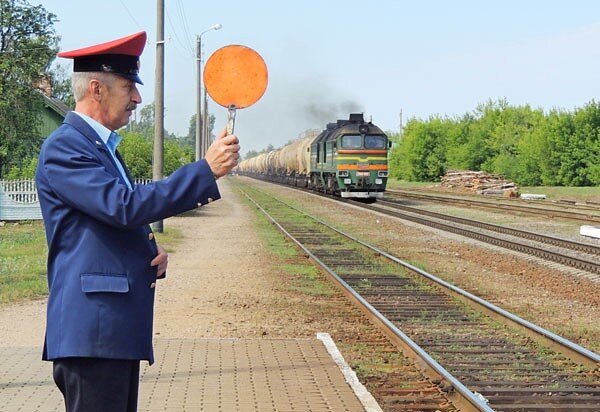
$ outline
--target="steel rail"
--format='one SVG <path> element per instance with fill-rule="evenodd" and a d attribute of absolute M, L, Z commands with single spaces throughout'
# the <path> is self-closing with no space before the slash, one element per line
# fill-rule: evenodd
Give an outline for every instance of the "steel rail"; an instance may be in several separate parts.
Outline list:
<path fill-rule="evenodd" d="M 401 205 L 398 201 L 380 200 L 376 204 L 383 205 L 389 204 L 391 207 L 418 214 L 421 214 L 440 219 L 447 220 L 500 233 L 507 234 L 512 236 L 524 238 L 565 248 L 592 254 L 600 255 L 600 247 L 594 245 L 560 238 L 537 233 L 484 222 L 472 219 L 458 217 L 441 213 L 424 210 L 409 206 Z"/>
<path fill-rule="evenodd" d="M 517 205 L 526 207 L 531 206 L 537 208 L 552 210 L 573 209 L 578 213 L 586 213 L 586 211 L 596 212 L 600 212 L 600 203 L 591 201 L 582 201 L 582 202 L 563 199 L 554 200 L 542 199 L 529 199 L 494 196 L 484 196 L 472 193 L 461 193 L 437 192 L 428 190 L 412 189 L 394 189 L 386 188 L 386 192 L 393 194 L 403 194 L 421 196 L 425 198 L 430 195 L 442 198 L 446 196 L 453 199 L 467 199 L 471 198 L 478 202 L 493 204 L 498 204 L 509 205 L 513 203 Z"/>
<path fill-rule="evenodd" d="M 398 196 L 404 196 L 410 198 L 429 200 L 435 202 L 463 204 L 471 206 L 490 208 L 521 212 L 539 215 L 544 215 L 554 217 L 559 217 L 572 220 L 587 222 L 600 222 L 600 215 L 583 212 L 570 212 L 553 208 L 552 206 L 561 207 L 557 205 L 551 205 L 547 208 L 537 206 L 527 206 L 523 205 L 502 203 L 486 200 L 482 200 L 469 198 L 462 199 L 456 196 L 449 196 L 433 194 L 418 193 L 400 190 L 393 190 L 387 189 L 386 193 L 394 194 Z"/>
<path fill-rule="evenodd" d="M 389 215 L 446 231 L 454 233 L 508 249 L 517 251 L 551 261 L 557 263 L 583 270 L 595 274 L 600 274 L 600 264 L 594 261 L 590 261 L 576 257 L 570 256 L 529 245 L 492 236 L 462 228 L 452 226 L 411 215 L 379 208 L 376 205 L 366 204 L 348 199 L 343 199 L 329 194 L 319 193 L 300 187 L 292 186 L 282 182 L 271 180 L 250 175 L 248 177 L 259 180 L 312 194 L 318 196 L 341 202 L 351 203 L 358 207 Z M 415 213 L 422 213 L 418 209 Z"/>
<path fill-rule="evenodd" d="M 324 221 L 305 212 L 298 208 L 270 195 L 265 194 L 276 200 L 345 237 L 356 242 L 382 256 L 440 285 L 465 301 L 474 304 L 476 308 L 488 314 L 493 314 L 495 319 L 506 320 L 504 323 L 525 332 L 537 340 L 543 339 L 549 346 L 576 362 L 592 369 L 600 367 L 600 355 L 524 319 L 447 282 L 425 271 L 418 268 L 403 260 L 392 255 L 387 252 L 338 229 Z"/>
<path fill-rule="evenodd" d="M 594 273 L 600 273 L 600 264 L 596 262 L 570 256 L 514 241 L 510 241 L 467 229 L 454 226 L 396 211 L 393 211 L 379 207 L 375 205 L 364 204 L 346 200 L 341 200 L 359 207 L 407 220 L 446 231 L 472 238 L 509 249 L 514 250 L 532 255 L 558 263 L 567 265 Z"/>
<path fill-rule="evenodd" d="M 347 296 L 382 329 L 392 342 L 404 350 L 415 362 L 418 367 L 430 378 L 449 384 L 455 390 L 447 394 L 460 410 L 471 411 L 494 412 L 480 396 L 474 393 L 465 386 L 403 332 L 377 310 L 331 269 L 291 234 L 278 222 L 259 204 L 250 196 L 244 190 L 240 189 L 243 194 L 286 236 L 294 242 L 307 256 L 321 267 Z M 320 221 L 276 198 L 276 200 L 321 223 Z"/>

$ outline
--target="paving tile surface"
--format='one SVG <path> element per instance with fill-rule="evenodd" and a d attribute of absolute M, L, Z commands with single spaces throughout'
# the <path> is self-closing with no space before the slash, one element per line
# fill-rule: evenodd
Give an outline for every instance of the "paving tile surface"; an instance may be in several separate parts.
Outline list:
<path fill-rule="evenodd" d="M 156 362 L 152 367 L 142 362 L 139 402 L 139 412 L 170 411 L 240 411 L 244 412 L 293 411 L 361 411 L 365 410 L 322 343 L 316 339 L 158 339 L 155 343 L 155 354 Z M 64 411 L 61 395 L 52 380 L 52 363 L 40 361 L 41 348 L 14 348 L 0 347 L 0 411 L 13 412 L 57 412 Z"/>

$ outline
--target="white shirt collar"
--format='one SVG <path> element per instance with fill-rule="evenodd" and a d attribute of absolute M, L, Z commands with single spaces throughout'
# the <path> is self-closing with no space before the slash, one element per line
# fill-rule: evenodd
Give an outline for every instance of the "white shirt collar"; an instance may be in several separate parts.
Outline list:
<path fill-rule="evenodd" d="M 104 143 L 107 144 L 109 138 L 112 132 L 112 131 L 97 121 L 86 115 L 79 112 L 73 111 L 78 115 L 92 127 Z"/>

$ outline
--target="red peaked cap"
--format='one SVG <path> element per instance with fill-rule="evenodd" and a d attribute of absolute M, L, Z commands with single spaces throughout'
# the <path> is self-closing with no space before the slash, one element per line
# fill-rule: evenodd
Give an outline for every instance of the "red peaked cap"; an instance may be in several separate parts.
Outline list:
<path fill-rule="evenodd" d="M 128 36 L 111 41 L 79 49 L 59 53 L 57 57 L 70 58 L 74 59 L 74 72 L 107 72 L 119 75 L 140 84 L 143 84 L 138 75 L 139 71 L 139 57 L 142 53 L 146 42 L 146 32 L 142 31 Z"/>

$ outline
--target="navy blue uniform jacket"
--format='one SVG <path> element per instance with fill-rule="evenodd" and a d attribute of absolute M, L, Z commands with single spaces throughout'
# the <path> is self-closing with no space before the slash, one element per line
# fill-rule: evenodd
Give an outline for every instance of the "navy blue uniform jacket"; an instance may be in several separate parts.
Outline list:
<path fill-rule="evenodd" d="M 47 138 L 42 147 L 36 174 L 36 181 L 48 243 L 48 277 L 49 293 L 46 334 L 43 359 L 48 360 L 67 357 L 89 357 L 153 361 L 152 337 L 153 309 L 157 266 L 151 267 L 150 262 L 159 253 L 149 223 L 198 207 L 198 203 L 204 204 L 221 197 L 209 164 L 204 160 L 185 165 L 163 180 L 146 185 L 138 185 L 130 190 L 121 176 L 107 148 L 92 128 L 76 114 L 68 113 L 63 124 Z"/>

